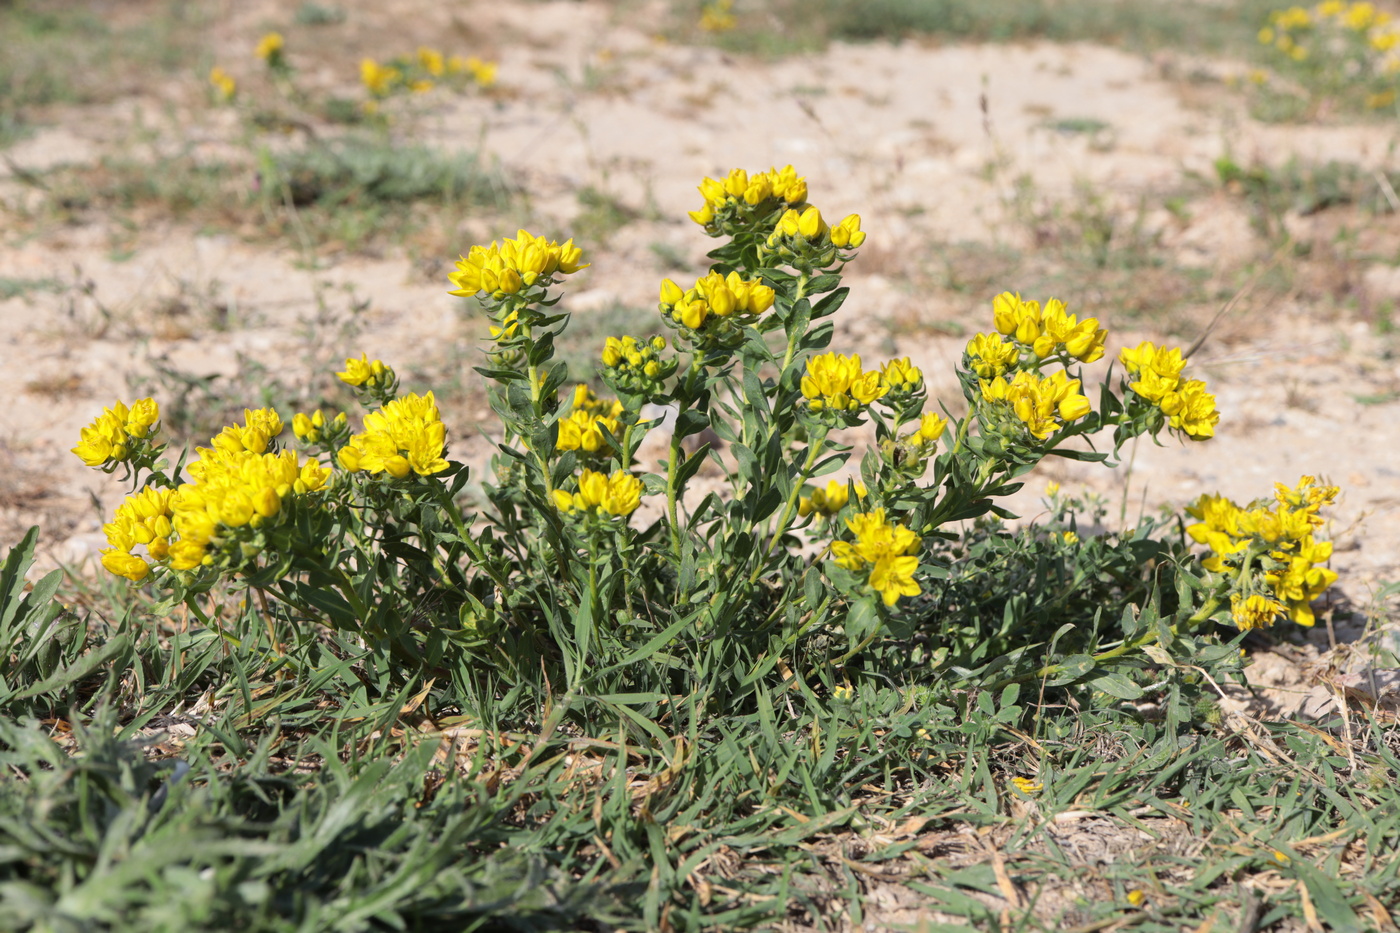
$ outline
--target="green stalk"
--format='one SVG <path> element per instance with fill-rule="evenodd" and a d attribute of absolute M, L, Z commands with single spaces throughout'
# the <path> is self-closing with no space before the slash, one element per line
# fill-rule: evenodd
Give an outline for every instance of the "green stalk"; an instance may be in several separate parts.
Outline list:
<path fill-rule="evenodd" d="M 1159 632 L 1154 628 L 1133 639 L 1126 641 L 1114 648 L 1100 652 L 1092 656 L 1095 662 L 1107 661 L 1123 656 L 1139 649 L 1156 643 L 1159 639 Z M 1199 610 L 1183 623 L 1174 623 L 1167 628 L 1171 635 L 1177 635 L 1183 627 L 1190 628 L 1209 619 L 1220 606 L 1223 598 L 1218 595 L 1212 595 Z M 1037 679 L 1047 679 L 1061 672 L 1064 668 L 1062 662 L 1045 666 L 1036 671 L 998 681 L 985 689 L 997 690 L 1009 685 Z"/>
<path fill-rule="evenodd" d="M 688 410 L 695 378 L 703 369 L 701 354 L 697 351 L 692 354 L 692 361 L 683 378 L 683 390 L 677 393 L 677 407 L 676 420 L 672 431 L 667 469 L 667 515 L 671 533 L 673 553 L 677 561 L 681 561 L 683 550 L 678 514 L 678 501 L 680 492 L 677 481 L 681 448 L 681 439 L 678 432 L 680 419 Z"/>
<path fill-rule="evenodd" d="M 789 493 L 781 516 L 768 545 L 749 579 L 750 584 L 755 583 L 763 571 L 767 556 L 775 550 L 779 541 L 788 528 L 803 484 L 807 481 L 814 466 L 824 447 L 824 443 L 829 429 L 823 427 L 817 436 L 809 443 L 808 454 L 797 479 Z"/>
<path fill-rule="evenodd" d="M 785 373 L 796 353 L 798 341 L 804 335 L 789 327 L 787 347 L 783 361 L 781 371 Z M 793 301 L 794 307 L 805 298 L 809 277 L 804 271 L 799 277 Z"/>

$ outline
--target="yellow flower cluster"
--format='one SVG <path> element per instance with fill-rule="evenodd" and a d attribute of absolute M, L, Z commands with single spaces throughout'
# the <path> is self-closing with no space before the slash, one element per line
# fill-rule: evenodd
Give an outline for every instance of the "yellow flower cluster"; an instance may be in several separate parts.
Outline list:
<path fill-rule="evenodd" d="M 854 411 L 885 396 L 889 389 L 878 371 L 864 371 L 859 354 L 847 356 L 830 352 L 810 358 L 800 384 L 802 393 L 812 410 Z"/>
<path fill-rule="evenodd" d="M 576 386 L 573 398 L 573 409 L 567 417 L 559 420 L 556 449 L 560 451 L 576 451 L 582 454 L 593 454 L 607 450 L 603 428 L 615 437 L 620 437 L 622 428 L 620 417 L 625 409 L 619 400 L 606 402 L 595 395 L 587 385 L 581 383 Z"/>
<path fill-rule="evenodd" d="M 948 420 L 939 414 L 930 412 L 922 414 L 919 428 L 906 439 L 917 446 L 930 447 L 938 442 L 947 428 Z"/>
<path fill-rule="evenodd" d="M 601 362 L 605 368 L 604 377 L 608 384 L 618 391 L 636 394 L 653 394 L 661 389 L 662 382 L 674 375 L 679 363 L 675 358 L 668 359 L 660 355 L 668 346 L 665 338 L 658 335 L 645 341 L 629 335 L 620 337 L 607 336 L 601 356 Z"/>
<path fill-rule="evenodd" d="M 1317 485 L 1314 476 L 1303 476 L 1296 487 L 1277 486 L 1273 505 L 1258 501 L 1246 509 L 1219 495 L 1203 495 L 1185 511 L 1198 521 L 1185 529 L 1192 539 L 1209 547 L 1213 554 L 1202 562 L 1207 570 L 1236 574 L 1238 592 L 1232 594 L 1232 619 L 1241 630 L 1266 626 L 1285 611 L 1300 625 L 1311 626 L 1316 621 L 1310 603 L 1338 578 L 1336 573 L 1319 565 L 1331 558 L 1332 543 L 1315 540 L 1314 533 L 1324 522 L 1318 512 L 1335 501 L 1339 491 L 1335 486 Z M 1268 594 L 1254 592 L 1247 565 L 1253 557 L 1261 555 Z"/>
<path fill-rule="evenodd" d="M 978 333 L 968 343 L 965 352 L 967 367 L 981 379 L 988 380 L 993 379 L 1018 366 L 1020 355 L 1020 350 L 1015 343 L 1006 339 L 999 333 Z"/>
<path fill-rule="evenodd" d="M 811 206 L 800 212 L 794 208 L 788 208 L 780 218 L 776 227 L 768 239 L 767 244 L 770 248 L 777 248 L 786 242 L 791 247 L 796 241 L 820 248 L 830 245 L 840 249 L 856 249 L 865 242 L 866 234 L 860 228 L 861 219 L 858 214 L 850 214 L 834 227 L 828 226 L 817 207 Z"/>
<path fill-rule="evenodd" d="M 994 325 L 997 331 L 1032 349 L 1039 358 L 1046 359 L 1062 349 L 1069 356 L 1083 363 L 1093 363 L 1103 356 L 1107 331 L 1099 327 L 1097 319 L 1089 318 L 1079 322 L 1076 315 L 1067 314 L 1064 303 L 1051 297 L 1043 309 L 1038 301 L 1025 301 L 1017 294 L 1005 292 L 998 295 L 993 302 Z"/>
<path fill-rule="evenodd" d="M 1003 375 L 981 383 L 982 398 L 988 402 L 1007 406 L 1034 438 L 1045 440 L 1066 424 L 1088 415 L 1092 411 L 1089 399 L 1080 393 L 1080 379 L 1068 379 L 1064 370 L 1058 370 L 1046 377 L 1027 371 L 1018 371 L 1009 382 Z"/>
<path fill-rule="evenodd" d="M 921 392 L 924 385 L 922 373 L 919 367 L 913 365 L 909 357 L 904 357 L 891 360 L 881 366 L 880 379 L 888 388 L 890 398 L 908 398 Z"/>
<path fill-rule="evenodd" d="M 196 448 L 197 453 L 202 457 L 218 451 L 232 453 L 249 452 L 259 454 L 266 452 L 272 440 L 281 433 L 284 427 L 279 415 L 272 409 L 244 410 L 245 423 L 225 426 L 211 441 L 213 452 L 208 448 Z M 197 477 L 198 462 L 189 466 L 190 475 Z"/>
<path fill-rule="evenodd" d="M 313 444 L 322 442 L 328 433 L 336 433 L 344 429 L 347 420 L 345 413 L 339 413 L 332 419 L 328 420 L 319 408 L 310 416 L 299 412 L 293 417 L 292 427 L 294 435 L 303 442 Z"/>
<path fill-rule="evenodd" d="M 159 407 L 153 398 L 137 400 L 130 408 L 118 401 L 80 431 L 80 443 L 71 450 L 89 467 L 98 467 L 127 461 L 132 451 L 133 443 L 146 440 L 154 434 L 159 418 Z"/>
<path fill-rule="evenodd" d="M 737 22 L 732 12 L 733 0 L 714 0 L 714 2 L 707 4 L 702 8 L 700 24 L 701 29 L 708 32 L 722 32 L 734 29 Z"/>
<path fill-rule="evenodd" d="M 845 523 L 855 537 L 855 542 L 835 541 L 830 548 L 838 565 L 855 572 L 869 570 L 868 584 L 879 593 L 887 606 L 894 605 L 900 596 L 917 596 L 921 591 L 914 579 L 919 563 L 917 555 L 922 540 L 906 527 L 888 522 L 884 508 L 866 513 L 858 513 Z"/>
<path fill-rule="evenodd" d="M 432 391 L 423 396 L 412 393 L 389 401 L 380 409 L 365 416 L 363 432 L 352 437 L 348 445 L 339 450 L 338 461 L 348 472 L 386 473 L 396 479 L 406 478 L 411 473 L 421 476 L 429 476 L 447 469 L 449 464 L 445 457 L 446 434 Z"/>
<path fill-rule="evenodd" d="M 1268 24 L 1259 30 L 1257 37 L 1261 44 L 1273 47 L 1295 61 L 1305 61 L 1309 56 L 1309 50 L 1303 43 L 1308 34 L 1324 29 L 1340 30 L 1342 36 L 1352 34 L 1363 38 L 1367 49 L 1385 55 L 1400 45 L 1400 32 L 1392 16 L 1380 10 L 1371 2 L 1346 2 L 1342 0 L 1326 0 L 1310 9 L 1299 6 L 1276 10 L 1270 14 Z M 1391 74 L 1400 69 L 1400 60 L 1387 56 L 1380 61 L 1369 63 L 1382 73 Z M 1339 44 L 1335 37 L 1332 42 L 1320 45 L 1325 51 Z"/>
<path fill-rule="evenodd" d="M 664 279 L 660 288 L 660 309 L 662 314 L 675 325 L 700 330 L 711 317 L 728 318 L 734 315 L 759 315 L 771 308 L 775 298 L 775 290 L 757 280 L 744 280 L 735 271 L 726 276 L 718 272 L 712 272 L 697 281 L 691 289 L 684 291 L 670 279 Z"/>
<path fill-rule="evenodd" d="M 641 481 L 625 471 L 616 471 L 610 476 L 591 470 L 584 470 L 578 480 L 578 492 L 570 493 L 562 489 L 554 489 L 553 496 L 556 507 L 563 513 L 580 512 L 619 517 L 626 517 L 638 508 L 644 487 Z"/>
<path fill-rule="evenodd" d="M 285 43 L 284 37 L 279 32 L 270 32 L 263 35 L 259 40 L 255 48 L 255 55 L 266 62 L 271 66 L 278 64 L 281 60 L 284 51 Z"/>
<path fill-rule="evenodd" d="M 1213 395 L 1207 392 L 1205 383 L 1200 380 L 1183 380 L 1181 376 L 1185 363 L 1179 348 L 1169 349 L 1144 341 L 1135 348 L 1124 348 L 1120 353 L 1120 358 L 1130 375 L 1138 377 L 1127 386 L 1140 396 L 1157 405 L 1168 418 L 1171 426 L 1193 439 L 1211 438 L 1220 417 Z"/>
<path fill-rule="evenodd" d="M 366 354 L 362 354 L 361 359 L 346 358 L 345 363 L 345 371 L 336 373 L 338 379 L 346 384 L 356 388 L 381 389 L 391 391 L 397 386 L 397 376 L 393 369 L 378 359 L 369 361 Z"/>
<path fill-rule="evenodd" d="M 654 358 L 656 353 L 665 350 L 667 344 L 665 338 L 657 336 L 648 341 L 643 342 L 632 336 L 617 337 L 607 336 L 601 356 L 601 361 L 605 367 L 614 368 L 626 365 L 643 371 L 645 375 L 655 378 L 660 372 L 660 363 Z"/>
<path fill-rule="evenodd" d="M 400 90 L 421 93 L 431 90 L 440 83 L 466 78 L 483 88 L 491 87 L 496 81 L 497 65 L 474 56 L 465 58 L 458 55 L 447 57 L 441 51 L 428 47 L 420 47 L 411 59 L 400 58 L 388 63 L 381 63 L 371 58 L 362 59 L 360 66 L 361 82 L 374 99 L 383 99 Z"/>
<path fill-rule="evenodd" d="M 713 224 L 718 216 L 742 207 L 753 208 L 767 207 L 770 203 L 781 202 L 793 206 L 803 205 L 807 196 L 806 178 L 797 176 L 793 166 L 789 165 L 780 170 L 775 168 L 752 175 L 742 169 L 732 169 L 722 181 L 706 177 L 698 188 L 706 203 L 700 210 L 689 212 L 689 216 L 704 227 Z"/>
<path fill-rule="evenodd" d="M 823 488 L 814 489 L 810 496 L 804 496 L 799 499 L 798 508 L 799 515 L 805 517 L 814 513 L 822 517 L 830 517 L 838 513 L 847 505 L 852 484 L 858 498 L 864 498 L 867 494 L 867 490 L 863 483 L 855 482 L 854 484 L 832 480 Z"/>
<path fill-rule="evenodd" d="M 467 255 L 457 262 L 457 271 L 448 276 L 457 289 L 449 294 L 468 298 L 484 291 L 497 299 L 516 294 L 527 287 L 552 285 L 556 274 L 573 274 L 588 265 L 581 262 L 582 252 L 571 239 L 562 244 L 535 236 L 522 229 L 515 239 L 505 239 L 498 245 L 494 240 L 489 247 L 473 246 Z"/>
<path fill-rule="evenodd" d="M 217 98 L 221 101 L 231 100 L 235 96 L 237 89 L 237 84 L 235 80 L 229 73 L 219 66 L 214 66 L 209 73 L 209 82 Z"/>
<path fill-rule="evenodd" d="M 174 491 L 148 488 L 128 498 L 116 510 L 113 521 L 102 527 L 110 546 L 102 552 L 102 564 L 109 572 L 136 582 L 143 580 L 150 572 L 150 565 L 141 557 L 130 552 L 139 545 L 144 547 L 153 562 L 167 559 L 173 532 L 171 502 Z"/>
<path fill-rule="evenodd" d="M 195 481 L 181 485 L 170 500 L 171 523 L 179 538 L 168 546 L 169 566 L 176 570 L 191 570 L 212 559 L 210 548 L 220 546 L 227 532 L 250 526 L 256 529 L 280 515 L 290 498 L 322 491 L 331 473 L 312 458 L 302 462 L 295 452 L 288 450 L 277 453 L 217 447 L 201 449 L 200 459 L 189 465 L 188 471 Z"/>

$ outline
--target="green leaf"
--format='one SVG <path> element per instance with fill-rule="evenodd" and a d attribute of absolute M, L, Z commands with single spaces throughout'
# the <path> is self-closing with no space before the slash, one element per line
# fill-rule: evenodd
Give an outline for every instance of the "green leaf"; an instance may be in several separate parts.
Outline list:
<path fill-rule="evenodd" d="M 865 639 L 876 632 L 882 624 L 876 597 L 872 595 L 866 595 L 852 603 L 845 618 L 844 628 L 849 646 L 852 650 Z"/>
<path fill-rule="evenodd" d="M 14 694 L 14 699 L 23 699 L 58 692 L 79 683 L 109 664 L 118 669 L 123 668 L 129 663 L 132 654 L 133 640 L 130 635 L 124 633 L 112 637 L 101 646 L 82 655 L 71 665 L 36 683 Z"/>
<path fill-rule="evenodd" d="M 1060 686 L 1073 683 L 1093 669 L 1096 663 L 1094 658 L 1086 654 L 1075 654 L 1064 658 L 1059 665 L 1059 669 L 1047 682 L 1047 686 Z"/>
<path fill-rule="evenodd" d="M 1124 700 L 1137 700 L 1144 695 L 1143 689 L 1120 673 L 1108 672 L 1089 679 L 1086 683 L 1090 688 Z"/>
<path fill-rule="evenodd" d="M 709 427 L 710 421 L 708 417 L 702 410 L 689 409 L 679 413 L 675 427 L 675 436 L 681 439 L 701 432 Z"/>

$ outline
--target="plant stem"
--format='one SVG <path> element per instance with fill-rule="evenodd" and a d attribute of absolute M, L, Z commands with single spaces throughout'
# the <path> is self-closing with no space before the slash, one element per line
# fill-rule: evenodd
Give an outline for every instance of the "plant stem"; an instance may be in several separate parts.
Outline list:
<path fill-rule="evenodd" d="M 676 394 L 677 405 L 676 420 L 672 430 L 667 468 L 667 514 L 671 535 L 673 553 L 677 561 L 681 560 L 683 551 L 678 512 L 678 500 L 681 491 L 678 487 L 679 462 L 682 452 L 679 430 L 681 417 L 687 412 L 696 377 L 703 369 L 701 354 L 696 350 Z"/>
<path fill-rule="evenodd" d="M 797 345 L 804 333 L 789 325 L 787 347 L 780 372 L 785 372 L 792 361 L 797 349 Z M 805 299 L 806 291 L 809 281 L 808 273 L 803 272 L 799 277 L 793 300 L 793 307 Z"/>
<path fill-rule="evenodd" d="M 754 583 L 762 573 L 766 559 L 776 548 L 782 536 L 787 530 L 797 503 L 801 490 L 823 449 L 828 430 L 824 426 L 809 444 L 807 457 L 788 495 L 782 514 L 769 542 L 750 578 L 750 584 Z"/>
<path fill-rule="evenodd" d="M 1159 640 L 1159 633 L 1155 627 L 1135 638 L 1127 641 L 1114 648 L 1097 653 L 1092 656 L 1095 663 L 1114 659 L 1155 643 Z M 1190 628 L 1210 618 L 1219 607 L 1222 601 L 1220 595 L 1211 595 L 1199 610 L 1183 622 L 1175 622 L 1167 628 L 1174 637 L 1183 627 Z M 996 690 L 1012 684 L 1037 679 L 1047 679 L 1061 672 L 1064 668 L 1063 663 L 1055 663 L 1022 675 L 1003 679 L 987 687 L 988 690 Z"/>

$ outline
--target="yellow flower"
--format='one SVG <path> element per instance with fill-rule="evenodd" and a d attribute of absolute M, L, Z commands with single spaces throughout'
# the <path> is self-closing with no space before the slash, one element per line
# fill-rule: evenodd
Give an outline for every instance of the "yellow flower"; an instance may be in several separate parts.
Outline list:
<path fill-rule="evenodd" d="M 1215 404 L 1215 397 L 1206 391 L 1205 382 L 1198 380 L 1188 380 L 1172 392 L 1165 395 L 1158 400 L 1159 407 L 1168 415 L 1171 426 L 1182 431 L 1192 439 L 1204 439 L 1212 437 L 1220 416 Z"/>
<path fill-rule="evenodd" d="M 90 424 L 80 430 L 80 443 L 71 450 L 87 465 L 97 467 L 126 461 L 130 455 L 133 442 L 144 440 L 152 434 L 159 420 L 159 408 L 153 398 L 137 400 L 130 409 L 120 399 L 107 409 Z"/>
<path fill-rule="evenodd" d="M 1079 392 L 1080 379 L 1070 380 L 1061 369 L 1050 375 L 1042 377 L 1027 371 L 1018 372 L 1009 383 L 1003 376 L 981 384 L 983 398 L 987 401 L 1008 406 L 1036 439 L 1044 440 L 1055 433 L 1062 425 L 1088 415 L 1091 410 L 1090 400 Z"/>
<path fill-rule="evenodd" d="M 450 294 L 469 298 L 483 291 L 498 299 L 521 292 L 522 288 L 537 286 L 546 287 L 554 283 L 554 276 L 572 274 L 588 266 L 581 262 L 582 252 L 571 239 L 562 244 L 535 236 L 521 228 L 514 239 L 503 239 L 499 245 L 494 241 L 489 247 L 473 246 L 465 257 L 461 257 L 456 265 L 457 271 L 449 275 L 449 280 L 457 287 Z"/>
<path fill-rule="evenodd" d="M 736 20 L 732 13 L 733 0 L 715 0 L 702 8 L 700 24 L 700 29 L 711 32 L 720 32 L 735 29 Z"/>
<path fill-rule="evenodd" d="M 231 99 L 235 96 L 237 87 L 235 79 L 227 72 L 219 66 L 214 66 L 209 73 L 209 82 L 219 99 L 226 101 Z"/>
<path fill-rule="evenodd" d="M 1018 293 L 1004 292 L 995 297 L 993 301 L 993 319 L 996 330 L 1002 334 L 1014 338 L 1017 342 L 1028 346 L 1033 345 L 1040 335 L 1041 309 L 1037 301 L 1023 301 Z"/>
<path fill-rule="evenodd" d="M 619 470 L 610 476 L 591 470 L 583 470 L 578 481 L 578 492 L 571 494 L 563 490 L 555 490 L 553 496 L 556 507 L 562 512 L 588 512 L 616 517 L 626 517 L 638 508 L 644 487 L 641 481 L 629 473 Z"/>
<path fill-rule="evenodd" d="M 670 279 L 663 280 L 660 292 L 662 313 L 674 323 L 695 330 L 701 328 L 712 317 L 726 318 L 736 315 L 759 315 L 771 308 L 776 294 L 774 289 L 757 280 L 744 280 L 735 271 L 723 276 L 718 272 L 712 272 L 695 283 L 694 287 L 684 292 Z"/>
<path fill-rule="evenodd" d="M 912 364 L 909 357 L 904 357 L 891 360 L 881 366 L 880 374 L 883 381 L 891 390 L 905 389 L 911 391 L 916 390 L 923 386 L 923 377 L 920 368 Z"/>
<path fill-rule="evenodd" d="M 705 201 L 700 210 L 689 212 L 690 217 L 703 226 L 710 226 L 721 214 L 728 218 L 742 220 L 752 216 L 765 216 L 767 208 L 782 203 L 795 207 L 803 204 L 807 196 L 806 178 L 797 176 L 793 166 L 789 165 L 780 170 L 775 168 L 751 176 L 743 169 L 732 169 L 723 180 L 706 177 L 698 188 Z"/>
<path fill-rule="evenodd" d="M 832 697 L 837 700 L 849 702 L 854 696 L 854 689 L 848 685 L 837 685 L 832 688 Z"/>
<path fill-rule="evenodd" d="M 853 571 L 869 570 L 867 581 L 881 596 L 885 605 L 894 605 L 900 596 L 914 596 L 921 591 L 914 577 L 919 565 L 917 553 L 921 547 L 921 539 L 905 526 L 888 523 L 884 508 L 866 513 L 859 513 L 845 523 L 855 537 L 855 542 L 835 541 L 831 546 L 833 557 L 840 566 Z"/>
<path fill-rule="evenodd" d="M 145 560 L 128 552 L 114 549 L 110 549 L 102 552 L 101 562 L 104 568 L 115 575 L 121 576 L 135 582 L 141 582 L 150 572 L 149 566 Z"/>
<path fill-rule="evenodd" d="M 930 412 L 922 414 L 919 429 L 909 438 L 915 443 L 920 445 L 929 446 L 936 444 L 941 438 L 947 427 L 948 423 L 947 419 L 939 414 Z"/>
<path fill-rule="evenodd" d="M 345 363 L 346 370 L 336 374 L 341 381 L 356 388 L 367 386 L 373 388 L 380 388 L 392 385 L 396 382 L 396 375 L 393 369 L 379 360 L 368 361 L 366 353 L 360 359 L 346 358 Z"/>
<path fill-rule="evenodd" d="M 559 421 L 556 448 L 560 451 L 577 451 L 584 454 L 610 453 L 603 431 L 604 428 L 615 437 L 621 437 L 621 424 L 618 418 L 595 414 L 580 408 Z"/>
<path fill-rule="evenodd" d="M 1262 595 L 1255 594 L 1243 599 L 1236 593 L 1231 596 L 1231 612 L 1232 620 L 1239 630 L 1246 631 L 1269 626 L 1284 609 L 1283 605 Z"/>
<path fill-rule="evenodd" d="M 885 556 L 876 561 L 871 570 L 868 583 L 880 594 L 885 605 L 893 606 L 901 596 L 915 596 L 922 592 L 914 577 L 919 565 L 918 557 L 912 556 Z"/>
<path fill-rule="evenodd" d="M 1051 298 L 1047 303 L 1041 315 L 1041 334 L 1033 341 L 1033 351 L 1042 359 L 1054 353 L 1059 347 L 1063 347 L 1068 354 L 1083 363 L 1094 363 L 1103 356 L 1107 331 L 1098 327 L 1097 319 L 1089 318 L 1082 322 L 1077 322 L 1077 316 L 1066 313 L 1064 304 L 1057 299 Z"/>
<path fill-rule="evenodd" d="M 284 38 L 279 32 L 269 32 L 261 37 L 255 49 L 256 56 L 271 64 L 279 58 L 284 48 Z"/>
<path fill-rule="evenodd" d="M 865 241 L 867 234 L 860 229 L 861 219 L 858 214 L 851 214 L 846 217 L 838 224 L 830 229 L 830 238 L 833 245 L 841 249 L 858 249 Z"/>
<path fill-rule="evenodd" d="M 441 52 L 427 47 L 419 47 L 416 54 L 419 64 L 427 73 L 435 77 L 442 77 L 446 71 L 444 57 Z"/>
<path fill-rule="evenodd" d="M 859 355 L 845 356 L 830 352 L 809 359 L 801 384 L 801 391 L 813 410 L 829 409 L 837 411 L 852 411 L 869 404 L 885 395 L 889 389 L 877 371 L 863 372 Z"/>
<path fill-rule="evenodd" d="M 248 449 L 201 448 L 200 458 L 187 467 L 194 482 L 181 485 L 169 500 L 170 522 L 179 539 L 169 544 L 168 552 L 169 566 L 177 570 L 191 570 L 214 558 L 211 550 L 220 546 L 228 534 L 246 526 L 257 528 L 282 513 L 286 500 L 319 492 L 324 488 L 331 472 L 313 459 L 301 461 L 293 451 L 259 453 Z"/>
<path fill-rule="evenodd" d="M 1020 352 L 1015 344 L 996 333 L 989 334 L 979 333 L 970 340 L 965 351 L 969 368 L 982 379 L 988 380 L 996 378 L 1018 364 Z"/>
<path fill-rule="evenodd" d="M 801 497 L 799 501 L 799 514 L 805 517 L 814 512 L 823 517 L 829 517 L 839 512 L 849 501 L 850 483 L 831 480 L 822 488 L 815 489 L 809 497 Z M 866 487 L 857 481 L 854 485 L 858 498 L 864 498 L 867 493 Z"/>
<path fill-rule="evenodd" d="M 406 478 L 411 473 L 426 477 L 445 470 L 451 465 L 445 458 L 445 427 L 441 421 L 433 393 L 422 396 L 412 393 L 388 402 L 379 410 L 366 415 L 363 432 L 354 436 L 338 455 L 339 463 L 349 472 L 385 473 L 396 479 Z"/>
<path fill-rule="evenodd" d="M 1343 20 L 1346 27 L 1358 32 L 1363 32 L 1370 28 L 1377 18 L 1377 12 L 1373 4 L 1369 2 L 1358 2 L 1351 5 L 1344 15 Z"/>
<path fill-rule="evenodd" d="M 383 97 L 388 95 L 395 84 L 403 78 L 400 70 L 392 66 L 382 65 L 370 58 L 364 58 L 360 64 L 361 82 L 374 97 Z"/>
<path fill-rule="evenodd" d="M 464 61 L 464 69 L 470 74 L 479 87 L 488 88 L 496 84 L 498 67 L 497 63 L 484 61 L 476 56 L 471 56 Z"/>
<path fill-rule="evenodd" d="M 1010 779 L 1012 784 L 1024 795 L 1030 796 L 1040 792 L 1043 788 L 1043 784 L 1024 777 L 1017 776 Z"/>

